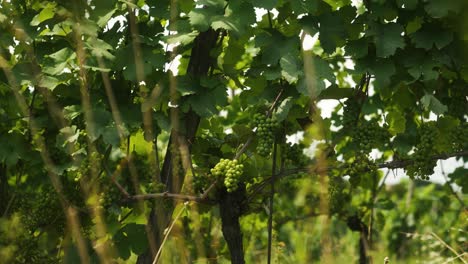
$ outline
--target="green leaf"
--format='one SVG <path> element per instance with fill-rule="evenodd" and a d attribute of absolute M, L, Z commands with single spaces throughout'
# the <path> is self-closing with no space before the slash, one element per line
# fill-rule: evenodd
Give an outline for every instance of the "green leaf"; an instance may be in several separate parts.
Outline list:
<path fill-rule="evenodd" d="M 195 29 L 201 32 L 203 32 L 209 29 L 211 22 L 210 18 L 213 14 L 210 10 L 204 9 L 193 9 L 188 15 L 190 23 Z"/>
<path fill-rule="evenodd" d="M 434 69 L 439 65 L 431 59 L 429 58 L 425 58 L 416 65 L 415 65 L 408 69 L 408 73 L 416 80 L 422 79 L 427 81 L 428 80 L 435 80 L 438 78 L 439 74 L 437 70 Z"/>
<path fill-rule="evenodd" d="M 406 120 L 403 113 L 398 109 L 394 108 L 392 108 L 386 117 L 389 127 L 389 132 L 393 135 L 397 135 L 397 134 L 405 132 L 406 126 Z"/>
<path fill-rule="evenodd" d="M 374 65 L 370 71 L 370 72 L 375 74 L 376 78 L 376 83 L 377 89 L 388 86 L 390 83 L 391 77 L 395 74 L 396 70 L 393 60 L 389 59 L 380 59 L 376 60 Z"/>
<path fill-rule="evenodd" d="M 405 30 L 406 30 L 406 34 L 411 34 L 417 31 L 421 28 L 424 21 L 420 16 L 416 17 L 412 20 L 407 23 Z"/>
<path fill-rule="evenodd" d="M 197 32 L 192 32 L 188 33 L 181 33 L 173 35 L 166 36 L 162 39 L 168 40 L 166 41 L 170 44 L 180 43 L 183 46 L 191 43 L 195 39 L 198 34 Z"/>
<path fill-rule="evenodd" d="M 132 251 L 136 255 L 144 253 L 148 246 L 148 239 L 140 239 L 146 236 L 145 225 L 141 225 L 132 223 L 126 225 L 114 235 L 113 240 L 119 253 L 120 257 L 125 260 L 129 258 Z"/>
<path fill-rule="evenodd" d="M 455 183 L 462 188 L 462 193 L 468 193 L 468 181 L 466 178 L 466 177 L 468 174 L 468 169 L 463 167 L 458 167 L 460 168 L 454 169 L 456 170 L 448 175 L 448 176 L 451 180 L 451 181 Z"/>
<path fill-rule="evenodd" d="M 361 58 L 367 55 L 368 53 L 368 39 L 366 38 L 360 38 L 362 39 L 348 41 L 345 48 L 346 54 L 350 55 L 354 58 Z"/>
<path fill-rule="evenodd" d="M 350 88 L 341 88 L 335 84 L 334 84 L 324 90 L 320 93 L 319 99 L 335 99 L 337 100 L 350 97 L 354 94 L 354 89 Z"/>
<path fill-rule="evenodd" d="M 307 73 L 306 71 L 306 74 L 314 74 L 311 76 L 313 76 L 321 78 L 326 79 L 332 83 L 334 83 L 335 77 L 332 69 L 327 61 L 315 55 L 312 59 L 314 73 Z"/>
<path fill-rule="evenodd" d="M 443 105 L 437 98 L 432 95 L 428 94 L 427 94 L 423 96 L 420 101 L 426 109 L 431 111 L 437 115 L 440 115 L 444 113 L 448 110 L 447 106 Z"/>
<path fill-rule="evenodd" d="M 303 78 L 300 78 L 296 85 L 296 88 L 298 92 L 306 96 L 311 97 L 316 97 L 320 95 L 322 91 L 326 89 L 325 83 L 322 79 L 316 78 L 311 78 L 306 81 L 306 78 L 302 77 Z"/>
<path fill-rule="evenodd" d="M 72 50 L 68 48 L 64 48 L 54 53 L 45 56 L 48 58 L 51 58 L 53 61 L 53 63 L 44 62 L 43 71 L 45 73 L 52 75 L 59 75 L 63 73 L 64 73 L 65 68 L 70 68 L 74 65 L 74 61 L 76 58 L 76 53 Z"/>
<path fill-rule="evenodd" d="M 102 58 L 100 57 L 106 58 L 111 60 L 115 58 L 115 56 L 109 52 L 113 50 L 114 48 L 103 40 L 96 38 L 90 38 L 86 43 L 87 49 L 91 50 L 91 54 L 97 57 Z"/>
<path fill-rule="evenodd" d="M 55 13 L 55 8 L 57 4 L 54 2 L 48 2 L 46 6 L 42 9 L 40 13 L 35 16 L 30 23 L 31 26 L 37 26 L 41 23 L 45 21 L 54 17 Z"/>
<path fill-rule="evenodd" d="M 371 33 L 374 37 L 374 42 L 376 46 L 376 52 L 378 57 L 382 57 L 384 58 L 393 55 L 398 48 L 404 48 L 405 44 L 403 36 L 401 35 L 403 31 L 403 27 L 399 24 L 395 23 L 390 23 L 386 24 L 380 24 L 376 25 L 372 28 Z"/>
<path fill-rule="evenodd" d="M 7 16 L 2 13 L 0 13 L 0 23 L 3 23 L 7 18 Z"/>
<path fill-rule="evenodd" d="M 270 10 L 276 7 L 278 0 L 252 0 L 252 3 L 255 7 L 264 8 L 268 10 Z"/>
<path fill-rule="evenodd" d="M 343 20 L 339 17 L 337 13 L 332 13 L 330 12 L 320 16 L 319 20 L 320 26 L 320 32 L 319 37 L 320 43 L 322 47 L 326 53 L 333 53 L 338 46 L 344 44 L 343 40 L 345 36 L 345 29 Z"/>
<path fill-rule="evenodd" d="M 410 35 L 411 40 L 415 45 L 415 47 L 424 49 L 429 50 L 435 45 L 439 49 L 440 49 L 448 45 L 453 39 L 453 32 L 448 31 L 436 25 L 426 25 L 420 30 Z"/>
<path fill-rule="evenodd" d="M 375 208 L 378 208 L 384 210 L 389 210 L 394 209 L 396 205 L 392 200 L 388 199 L 378 199 L 375 204 Z"/>
<path fill-rule="evenodd" d="M 227 96 L 226 91 L 224 87 L 221 87 L 216 89 L 207 91 L 208 90 L 189 96 L 187 101 L 196 113 L 202 117 L 209 117 L 218 114 L 217 106 L 221 107 L 227 104 Z"/>
<path fill-rule="evenodd" d="M 297 14 L 304 14 L 302 13 L 314 14 L 318 11 L 320 3 L 319 1 L 311 0 L 293 0 L 291 1 L 290 1 L 293 12 Z"/>
<path fill-rule="evenodd" d="M 189 76 L 185 75 L 181 75 L 183 76 L 178 76 L 176 77 L 177 81 L 177 85 L 178 84 L 176 88 L 180 93 L 183 96 L 194 94 L 201 89 L 200 85 L 196 82 Z"/>
<path fill-rule="evenodd" d="M 450 12 L 457 13 L 460 11 L 464 0 L 449 0 L 451 1 L 443 0 L 427 0 L 427 4 L 425 5 L 425 9 L 428 14 L 434 18 L 441 18 L 449 15 Z"/>
<path fill-rule="evenodd" d="M 299 63 L 296 56 L 293 55 L 293 53 L 288 53 L 280 59 L 280 64 L 282 69 L 281 73 L 284 78 L 290 83 L 296 83 L 298 79 L 300 74 L 302 73 L 299 67 Z"/>
<path fill-rule="evenodd" d="M 39 82 L 39 86 L 44 87 L 52 91 L 61 83 L 59 80 L 53 77 L 46 75 L 42 75 L 42 76 Z"/>
<path fill-rule="evenodd" d="M 287 118 L 289 111 L 293 105 L 294 103 L 293 97 L 288 97 L 284 99 L 279 106 L 275 114 L 276 117 L 278 122 L 282 122 L 283 121 Z"/>
<path fill-rule="evenodd" d="M 212 28 L 216 30 L 220 29 L 224 29 L 230 31 L 239 35 L 242 31 L 241 27 L 238 21 L 229 17 L 219 16 L 217 16 L 212 19 L 213 22 L 211 24 Z"/>
<path fill-rule="evenodd" d="M 60 128 L 60 132 L 56 137 L 56 146 L 59 147 L 64 147 L 69 143 L 73 143 L 77 141 L 79 137 L 80 133 L 80 131 L 77 127 L 77 126 L 72 125 L 74 126 L 68 126 L 61 129 Z"/>

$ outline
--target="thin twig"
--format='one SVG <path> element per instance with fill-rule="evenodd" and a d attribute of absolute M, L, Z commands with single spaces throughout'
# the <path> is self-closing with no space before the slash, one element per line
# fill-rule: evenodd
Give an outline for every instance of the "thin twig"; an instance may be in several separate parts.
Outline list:
<path fill-rule="evenodd" d="M 447 175 L 443 167 L 443 163 L 441 161 L 440 163 L 441 171 L 444 178 L 446 182 L 447 183 L 445 183 L 447 187 L 450 191 L 452 195 L 456 198 L 465 211 L 467 211 L 468 209 L 465 204 L 464 202 L 457 194 L 453 189 L 451 185 Z"/>
<path fill-rule="evenodd" d="M 455 254 L 455 256 L 459 256 L 460 254 L 454 249 L 450 246 L 444 241 L 436 234 L 434 232 L 430 232 L 430 235 L 434 237 L 440 242 L 447 248 Z M 466 264 L 467 262 L 462 258 L 460 258 L 461 261 Z"/>
<path fill-rule="evenodd" d="M 268 248 L 267 263 L 270 264 L 271 262 L 271 252 L 272 238 L 273 216 L 274 195 L 275 191 L 274 187 L 275 179 L 274 175 L 276 174 L 276 166 L 277 146 L 277 142 L 275 142 L 273 146 L 272 161 L 272 176 L 271 187 L 269 203 L 269 207 L 268 226 Z"/>
<path fill-rule="evenodd" d="M 199 203 L 214 204 L 214 201 L 208 199 L 204 199 L 200 196 L 187 195 L 183 194 L 164 192 L 162 193 L 156 193 L 144 194 L 129 196 L 127 199 L 140 201 L 141 200 L 148 200 L 160 198 L 171 198 L 176 200 L 191 201 Z"/>
<path fill-rule="evenodd" d="M 177 215 L 172 222 L 169 228 L 165 230 L 165 234 L 157 253 L 152 263 L 152 264 L 156 264 L 158 261 L 162 251 L 162 249 L 169 235 L 175 224 L 181 215 L 186 209 L 188 202 L 185 202 L 184 205 L 185 206 L 181 208 Z"/>

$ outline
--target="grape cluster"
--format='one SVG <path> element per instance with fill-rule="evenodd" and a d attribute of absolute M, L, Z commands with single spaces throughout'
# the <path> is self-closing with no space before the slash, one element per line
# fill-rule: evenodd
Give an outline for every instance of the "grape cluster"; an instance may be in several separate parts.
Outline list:
<path fill-rule="evenodd" d="M 257 150 L 258 154 L 265 157 L 270 155 L 272 147 L 274 143 L 274 133 L 278 126 L 278 123 L 275 117 L 268 117 L 259 113 L 256 113 L 253 118 L 253 126 L 257 127 L 258 143 Z"/>
<path fill-rule="evenodd" d="M 224 178 L 224 184 L 228 192 L 234 192 L 238 187 L 241 175 L 242 175 L 244 166 L 241 164 L 239 164 L 237 160 L 221 159 L 216 165 L 215 167 L 211 169 L 211 174 L 216 177 Z"/>
<path fill-rule="evenodd" d="M 368 155 L 367 155 L 363 153 L 359 153 L 354 160 L 354 161 L 348 164 L 345 170 L 345 174 L 349 175 L 350 177 L 350 182 L 353 186 L 357 186 L 359 183 L 363 175 L 370 172 L 375 172 L 378 168 L 376 164 L 375 164 L 373 160 L 369 159 Z"/>
<path fill-rule="evenodd" d="M 113 183 L 109 181 L 106 185 L 102 186 L 102 190 L 99 197 L 99 205 L 109 212 L 112 212 L 119 204 L 122 200 L 123 196 L 121 192 Z"/>
<path fill-rule="evenodd" d="M 370 121 L 362 120 L 358 125 L 356 129 L 353 134 L 353 141 L 358 143 L 358 146 L 363 153 L 370 153 L 372 149 L 378 146 L 379 142 L 383 142 L 387 141 L 390 137 L 389 131 L 379 125 L 376 119 Z"/>
<path fill-rule="evenodd" d="M 282 147 L 282 156 L 283 160 L 292 161 L 295 166 L 300 167 L 307 165 L 307 164 L 309 160 L 306 155 L 303 154 L 304 145 L 298 144 L 285 143 Z"/>
<path fill-rule="evenodd" d="M 205 189 L 211 183 L 210 178 L 211 177 L 205 177 L 207 176 L 200 173 L 199 175 L 198 173 L 193 175 L 193 187 L 196 193 L 203 193 Z"/>
<path fill-rule="evenodd" d="M 354 126 L 359 118 L 360 113 L 360 109 L 361 107 L 357 100 L 353 99 L 354 98 L 350 98 L 344 103 L 344 107 L 343 118 L 342 123 L 344 128 L 350 128 Z"/>
<path fill-rule="evenodd" d="M 450 135 L 452 144 L 452 147 L 453 151 L 463 151 L 467 149 L 468 147 L 468 123 L 463 123 L 458 126 L 453 130 L 452 130 Z"/>
<path fill-rule="evenodd" d="M 16 201 L 17 205 L 16 205 L 22 217 L 22 221 L 28 229 L 33 230 L 47 226 L 53 223 L 57 230 L 63 230 L 65 226 L 65 220 L 57 193 L 52 185 L 44 185 L 35 192 L 31 191 L 27 191 L 21 194 L 21 197 Z"/>
<path fill-rule="evenodd" d="M 350 199 L 350 195 L 349 192 L 346 192 L 346 183 L 342 177 L 340 176 L 330 176 L 328 187 L 328 196 L 330 212 L 334 213 L 338 213 L 344 208 L 343 204 L 349 203 Z"/>
<path fill-rule="evenodd" d="M 458 118 L 460 120 L 465 120 L 465 116 L 468 111 L 468 102 L 467 97 L 468 95 L 465 87 L 452 87 L 450 90 L 451 94 L 450 97 L 446 103 L 448 107 L 448 113 L 453 116 Z"/>
<path fill-rule="evenodd" d="M 438 137 L 438 130 L 435 122 L 429 122 L 422 125 L 419 130 L 420 138 L 420 142 L 416 146 L 415 152 L 412 156 L 413 163 L 409 165 L 406 169 L 408 176 L 413 179 L 418 178 L 424 180 L 428 180 L 430 175 L 432 175 L 437 161 L 431 157 L 437 153 L 434 147 L 434 142 Z"/>

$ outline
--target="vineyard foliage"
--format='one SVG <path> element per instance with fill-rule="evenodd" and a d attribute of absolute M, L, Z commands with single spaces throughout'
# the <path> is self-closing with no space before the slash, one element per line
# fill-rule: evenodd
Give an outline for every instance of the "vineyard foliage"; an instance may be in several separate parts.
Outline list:
<path fill-rule="evenodd" d="M 468 156 L 468 3 L 463 0 L 228 0 L 85 0 L 0 0 L 0 263 L 198 263 L 335 263 L 380 263 L 387 255 L 393 263 L 467 262 L 467 169 L 463 167 Z M 460 167 L 443 170 L 444 185 L 433 183 L 435 165 L 447 158 L 457 159 Z M 406 173 L 410 179 L 389 187 L 384 182 L 396 174 Z"/>

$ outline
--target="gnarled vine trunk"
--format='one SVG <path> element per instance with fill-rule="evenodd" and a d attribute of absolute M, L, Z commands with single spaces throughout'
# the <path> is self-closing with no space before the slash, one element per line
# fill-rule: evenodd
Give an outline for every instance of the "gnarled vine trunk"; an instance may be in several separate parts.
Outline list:
<path fill-rule="evenodd" d="M 222 227 L 223 235 L 228 245 L 229 251 L 230 251 L 231 261 L 232 264 L 245 264 L 244 257 L 242 234 L 239 221 L 242 212 L 242 204 L 245 199 L 245 186 L 240 186 L 237 190 L 231 193 L 226 192 L 225 190 L 222 190 L 219 196 L 220 216 L 221 214 Z"/>

